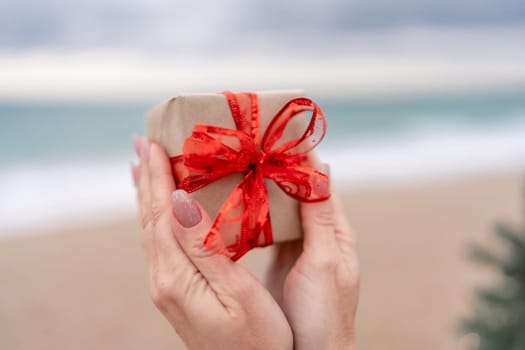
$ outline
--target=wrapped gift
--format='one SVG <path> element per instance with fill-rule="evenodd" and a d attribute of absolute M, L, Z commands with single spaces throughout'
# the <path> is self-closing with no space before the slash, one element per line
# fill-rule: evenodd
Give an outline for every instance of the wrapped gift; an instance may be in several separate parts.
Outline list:
<path fill-rule="evenodd" d="M 204 243 L 208 248 L 219 249 L 235 261 L 252 248 L 302 238 L 302 233 L 298 201 L 319 201 L 329 198 L 328 177 L 310 165 L 309 154 L 325 135 L 326 123 L 321 110 L 312 100 L 302 97 L 302 91 L 270 91 L 255 93 L 184 94 L 174 97 L 156 107 L 147 113 L 147 126 L 149 139 L 163 146 L 170 158 L 177 188 L 186 189 L 215 220 Z"/>

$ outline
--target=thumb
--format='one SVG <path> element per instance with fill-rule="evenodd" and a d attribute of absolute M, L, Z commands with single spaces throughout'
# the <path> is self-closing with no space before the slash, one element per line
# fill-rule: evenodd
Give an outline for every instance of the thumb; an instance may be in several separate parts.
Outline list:
<path fill-rule="evenodd" d="M 335 217 L 332 198 L 319 202 L 301 204 L 301 211 L 302 223 L 304 234 L 303 251 L 315 257 L 322 258 L 333 257 L 337 249 L 337 244 L 335 230 Z"/>
<path fill-rule="evenodd" d="M 213 246 L 209 248 L 204 244 L 206 238 L 209 232 L 212 222 L 209 216 L 203 208 L 186 191 L 178 189 L 172 193 L 172 202 L 173 212 L 175 219 L 172 224 L 174 235 L 186 255 L 209 283 L 216 284 L 221 284 L 228 283 L 227 279 L 235 272 L 235 264 L 226 256 L 221 252 L 225 251 L 224 243 L 219 239 L 213 240 Z"/>
<path fill-rule="evenodd" d="M 337 249 L 336 230 L 336 214 L 334 206 L 333 196 L 324 201 L 309 203 L 301 203 L 301 214 L 304 237 L 303 249 L 306 252 L 320 258 L 332 256 Z M 330 170 L 328 164 L 321 164 L 314 154 L 310 154 L 309 159 L 314 167 L 324 172 L 329 176 Z"/>

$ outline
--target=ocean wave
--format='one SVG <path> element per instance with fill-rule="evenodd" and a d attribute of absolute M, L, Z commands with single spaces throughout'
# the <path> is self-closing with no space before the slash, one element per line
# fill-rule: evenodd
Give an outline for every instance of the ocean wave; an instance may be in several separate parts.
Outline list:
<path fill-rule="evenodd" d="M 125 216 L 133 212 L 135 206 L 134 193 L 129 167 L 129 162 L 121 158 L 111 160 L 55 163 L 33 167 L 26 165 L 14 165 L 0 171 L 0 237 L 23 234 L 25 232 L 36 233 L 40 227 L 45 227 L 47 232 L 54 229 L 59 230 L 64 225 L 88 223 L 94 220 L 110 220 L 116 217 Z"/>
<path fill-rule="evenodd" d="M 525 170 L 525 122 L 518 121 L 488 128 L 478 128 L 453 126 L 449 128 L 427 127 L 386 139 L 355 140 L 326 142 L 319 151 L 322 160 L 330 164 L 332 177 L 335 183 L 354 188 L 367 186 L 409 184 L 483 174 L 494 174 L 512 172 L 521 172 Z M 18 235 L 29 232 L 38 233 L 38 228 L 45 227 L 48 232 L 68 224 L 80 224 L 131 215 L 135 210 L 135 196 L 129 169 L 130 153 L 111 158 L 76 161 L 66 161 L 34 166 L 16 163 L 0 170 L 0 237 Z"/>
<path fill-rule="evenodd" d="M 517 172 L 525 170 L 525 121 L 518 119 L 507 123 L 475 126 L 461 123 L 445 125 L 441 123 L 416 125 L 409 130 L 397 134 L 375 139 L 363 139 L 343 142 L 339 141 L 330 142 L 320 149 L 321 158 L 330 164 L 336 181 L 341 182 L 348 186 L 362 186 L 382 184 L 405 184 L 426 182 L 445 178 L 483 174 L 496 174 L 504 172 Z"/>

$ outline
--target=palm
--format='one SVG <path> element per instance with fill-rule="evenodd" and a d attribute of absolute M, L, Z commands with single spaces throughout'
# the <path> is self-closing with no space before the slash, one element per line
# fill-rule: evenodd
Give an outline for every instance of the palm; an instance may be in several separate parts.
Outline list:
<path fill-rule="evenodd" d="M 283 296 L 297 293 L 296 288 L 303 288 L 308 287 L 308 281 L 303 279 L 306 277 L 319 278 L 323 278 L 323 276 L 312 276 L 313 273 L 319 272 L 319 269 L 313 268 L 313 264 L 307 254 L 303 253 L 303 241 L 286 242 L 275 245 L 274 250 L 274 256 L 269 267 L 266 278 L 266 285 L 268 289 L 277 302 L 283 307 Z M 337 259 L 337 277 L 352 285 L 358 284 L 358 264 L 356 255 L 348 251 L 353 248 L 346 248 L 348 243 L 344 238 L 338 238 L 339 247 L 336 253 Z M 337 232 L 335 236 L 339 236 Z"/>
<path fill-rule="evenodd" d="M 215 348 L 217 344 L 225 344 L 224 338 L 226 331 L 217 332 L 217 324 L 229 324 L 232 315 L 247 318 L 242 322 L 258 324 L 262 327 L 251 329 L 245 325 L 254 340 L 266 338 L 268 343 L 272 345 L 272 348 L 278 344 L 279 348 L 285 348 L 292 343 L 290 327 L 283 312 L 263 286 L 259 284 L 257 280 L 247 272 L 243 277 L 251 282 L 247 284 L 246 290 L 254 300 L 258 300 L 257 305 L 247 307 L 229 294 L 228 290 L 212 289 L 209 284 L 197 271 L 192 274 L 201 282 L 196 282 L 195 289 L 188 296 L 186 315 L 191 320 L 201 320 L 197 322 L 173 322 L 182 325 L 176 329 L 183 338 L 188 339 L 199 348 Z M 256 348 L 256 344 L 243 343 L 243 347 L 250 348 Z M 228 334 L 227 339 L 235 341 L 235 334 Z M 267 340 L 269 334 L 273 334 L 271 341 Z M 196 332 L 199 336 L 195 336 Z"/>
<path fill-rule="evenodd" d="M 294 338 L 299 339 L 313 346 L 317 340 L 323 338 L 318 333 L 323 333 L 327 330 L 320 331 L 319 324 L 330 325 L 339 325 L 340 329 L 333 329 L 336 334 L 349 334 L 348 329 L 353 329 L 353 321 L 349 324 L 348 320 L 353 320 L 357 305 L 359 280 L 356 254 L 345 254 L 346 247 L 340 245 L 334 253 L 333 258 L 321 263 L 302 249 L 303 241 L 286 243 L 276 246 L 276 253 L 268 271 L 267 282 L 267 287 L 285 313 L 294 331 Z M 312 348 L 323 348 L 323 343 L 319 343 Z M 335 302 L 325 302 L 329 300 Z"/>

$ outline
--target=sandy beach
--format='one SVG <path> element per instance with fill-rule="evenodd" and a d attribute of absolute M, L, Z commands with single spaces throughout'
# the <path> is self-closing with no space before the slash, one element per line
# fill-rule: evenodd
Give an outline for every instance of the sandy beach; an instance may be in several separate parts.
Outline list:
<path fill-rule="evenodd" d="M 369 350 L 419 350 L 423 349 L 442 350 L 458 349 L 457 323 L 469 310 L 473 286 L 491 281 L 491 274 L 467 259 L 468 246 L 473 242 L 492 243 L 491 226 L 496 220 L 518 224 L 522 222 L 522 177 L 512 175 L 502 176 L 472 178 L 413 186 L 340 190 L 352 225 L 359 234 L 362 269 L 361 302 L 358 317 L 358 348 Z M 37 349 L 184 349 L 183 345 L 149 300 L 145 259 L 139 243 L 139 230 L 134 217 L 116 219 L 112 222 L 95 222 L 90 226 L 62 228 L 44 227 L 33 236 L 0 240 L 0 349 L 18 350 Z M 272 249 L 261 249 L 249 254 L 240 262 L 261 277 Z"/>

